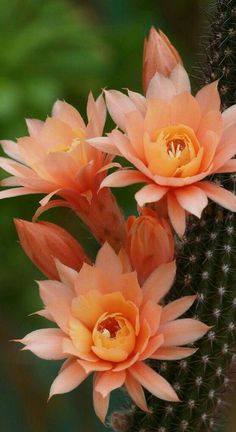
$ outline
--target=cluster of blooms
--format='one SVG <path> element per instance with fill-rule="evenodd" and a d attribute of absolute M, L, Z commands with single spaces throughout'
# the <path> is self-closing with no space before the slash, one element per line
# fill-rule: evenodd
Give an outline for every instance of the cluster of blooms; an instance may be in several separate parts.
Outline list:
<path fill-rule="evenodd" d="M 2 147 L 9 158 L 0 158 L 0 167 L 12 175 L 0 183 L 7 188 L 0 192 L 0 198 L 36 193 L 45 194 L 32 222 L 16 220 L 16 226 L 22 247 L 31 259 L 50 280 L 39 282 L 39 292 L 45 308 L 37 313 L 55 323 L 57 327 L 34 331 L 20 340 L 24 347 L 43 359 L 66 359 L 51 387 L 50 396 L 70 391 L 76 387 L 90 374 L 94 372 L 93 391 L 94 408 L 99 418 L 104 422 L 107 414 L 110 392 L 124 385 L 135 404 L 145 411 L 149 412 L 143 387 L 160 399 L 176 402 L 180 400 L 171 385 L 146 363 L 146 359 L 175 360 L 191 356 L 197 349 L 188 346 L 205 334 L 210 327 L 192 318 L 180 318 L 194 303 L 196 296 L 186 296 L 169 303 L 164 300 L 174 281 L 176 272 L 174 235 L 184 236 L 188 213 L 200 218 L 209 198 L 228 209 L 236 212 L 236 196 L 208 179 L 211 174 L 235 172 L 236 168 L 236 105 L 221 113 L 217 82 L 203 87 L 194 98 L 190 92 L 190 82 L 178 53 L 164 34 L 152 28 L 144 50 L 143 81 L 145 96 L 132 91 L 127 95 L 115 90 L 105 91 L 106 104 L 102 95 L 96 100 L 89 94 L 87 109 L 87 126 L 77 110 L 65 102 L 56 101 L 52 114 L 45 122 L 31 119 L 27 121 L 29 136 L 17 139 L 17 143 L 10 141 L 2 141 Z M 94 264 L 76 239 L 62 228 L 47 222 L 34 222 L 47 209 L 56 206 L 69 206 L 80 216 L 101 246 Z M 126 187 L 136 183 L 144 183 L 135 196 L 138 206 L 139 216 L 130 216 L 126 222 L 109 187 Z M 106 117 L 106 106 L 117 127 L 104 137 L 103 132 Z M 122 156 L 133 165 L 125 169 L 113 159 L 117 155 Z M 108 175 L 109 168 L 116 169 Z M 59 198 L 50 200 L 55 194 Z"/>

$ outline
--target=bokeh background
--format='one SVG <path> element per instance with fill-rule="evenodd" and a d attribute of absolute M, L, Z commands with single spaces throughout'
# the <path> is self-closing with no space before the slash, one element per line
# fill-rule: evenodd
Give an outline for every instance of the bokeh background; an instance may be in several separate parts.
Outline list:
<path fill-rule="evenodd" d="M 0 0 L 0 139 L 14 139 L 27 133 L 23 119 L 28 117 L 44 119 L 50 112 L 53 102 L 57 99 L 64 99 L 84 112 L 87 95 L 91 89 L 97 97 L 101 88 L 129 88 L 135 91 L 141 91 L 141 76 L 143 40 L 152 24 L 166 32 L 181 53 L 195 86 L 198 82 L 201 39 L 207 29 L 205 17 L 214 6 L 214 2 L 206 0 L 42 0 Z M 0 201 L 0 426 L 1 432 L 101 432 L 106 430 L 95 417 L 92 409 L 91 382 L 84 384 L 70 394 L 56 397 L 47 404 L 48 389 L 61 363 L 40 360 L 27 352 L 22 352 L 9 340 L 23 337 L 26 333 L 46 325 L 41 318 L 28 315 L 41 307 L 35 280 L 44 278 L 23 253 L 18 242 L 13 223 L 13 216 L 30 220 L 41 197 L 33 196 Z M 87 249 L 94 252 L 98 247 L 81 222 L 67 210 L 54 211 L 44 214 L 44 219 L 58 222 L 75 235 Z M 122 392 L 117 392 L 112 399 L 113 407 L 121 405 L 124 399 Z M 118 193 L 122 206 L 129 212 L 127 195 Z M 236 431 L 231 421 L 228 431 Z M 0 172 L 2 178 L 6 175 Z"/>

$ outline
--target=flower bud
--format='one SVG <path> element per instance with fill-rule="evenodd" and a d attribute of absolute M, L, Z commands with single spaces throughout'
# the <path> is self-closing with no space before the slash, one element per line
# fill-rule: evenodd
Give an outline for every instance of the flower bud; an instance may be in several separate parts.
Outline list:
<path fill-rule="evenodd" d="M 182 63 L 180 56 L 178 52 L 164 33 L 160 31 L 158 32 L 153 26 L 150 31 L 148 39 L 145 40 L 144 48 L 143 69 L 143 82 L 144 92 L 146 93 L 147 88 L 150 81 L 157 71 L 162 74 L 167 77 L 178 63 Z"/>
<path fill-rule="evenodd" d="M 137 217 L 134 216 L 130 216 L 127 221 L 128 239 L 127 250 L 132 266 L 137 272 L 140 283 L 143 283 L 151 273 L 153 271 L 162 264 L 172 261 L 174 256 L 174 240 L 170 226 L 164 218 L 157 217 L 156 213 L 150 209 L 144 208 L 141 215 Z"/>
<path fill-rule="evenodd" d="M 21 245 L 27 255 L 36 266 L 50 279 L 59 279 L 58 272 L 55 263 L 55 258 L 64 264 L 78 271 L 79 271 L 84 261 L 85 262 L 90 262 L 79 242 L 75 239 L 66 231 L 62 228 L 52 223 L 42 221 L 37 223 L 27 221 L 20 219 L 15 219 L 15 224 Z"/>

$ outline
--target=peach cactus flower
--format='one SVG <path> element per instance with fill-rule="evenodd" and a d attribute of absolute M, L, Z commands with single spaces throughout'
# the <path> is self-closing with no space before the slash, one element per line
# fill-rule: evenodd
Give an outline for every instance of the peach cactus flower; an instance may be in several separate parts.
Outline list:
<path fill-rule="evenodd" d="M 106 109 L 103 97 L 100 95 L 96 101 L 90 93 L 87 105 L 88 124 L 86 125 L 79 112 L 66 102 L 58 101 L 53 105 L 52 117 L 48 117 L 45 122 L 31 119 L 27 120 L 29 136 L 17 139 L 17 143 L 10 141 L 1 141 L 5 154 L 16 160 L 0 157 L 0 167 L 12 175 L 1 181 L 0 185 L 12 188 L 0 192 L 0 199 L 10 197 L 35 193 L 43 193 L 48 195 L 41 201 L 42 206 L 39 212 L 56 205 L 70 205 L 80 216 L 88 226 L 98 240 L 102 242 L 109 240 L 117 249 L 122 242 L 125 235 L 123 217 L 110 191 L 98 191 L 101 181 L 106 174 L 106 167 L 109 167 L 113 157 L 97 150 L 86 143 L 86 139 L 102 135 L 106 116 Z M 59 195 L 62 199 L 48 202 L 54 194 Z"/>
<path fill-rule="evenodd" d="M 149 84 L 146 97 L 132 92 L 127 96 L 117 91 L 106 91 L 106 100 L 109 111 L 116 124 L 123 132 L 117 129 L 113 130 L 109 136 L 102 140 L 94 138 L 88 141 L 99 149 L 105 149 L 111 153 L 122 155 L 135 166 L 136 170 L 130 169 L 123 169 L 111 174 L 103 180 L 101 187 L 120 187 L 138 183 L 147 183 L 135 195 L 137 203 L 141 207 L 148 203 L 155 203 L 165 198 L 169 218 L 175 230 L 181 237 L 184 233 L 186 228 L 186 215 L 190 213 L 200 218 L 203 210 L 207 205 L 209 198 L 224 207 L 234 212 L 236 211 L 236 195 L 211 181 L 208 176 L 218 173 L 231 173 L 236 171 L 236 162 L 233 158 L 236 152 L 236 105 L 220 113 L 220 99 L 216 82 L 204 86 L 194 98 L 190 93 L 189 79 L 185 70 L 179 63 L 173 70 L 168 78 L 159 73 L 155 74 Z"/>
<path fill-rule="evenodd" d="M 158 304 L 170 289 L 175 276 L 175 263 L 163 264 L 150 275 L 141 288 L 134 272 L 123 273 L 121 260 L 106 242 L 98 253 L 94 267 L 85 263 L 79 273 L 59 263 L 56 264 L 62 281 L 47 281 L 39 282 L 40 295 L 45 306 L 43 314 L 56 323 L 59 328 L 48 328 L 34 331 L 19 341 L 26 346 L 22 349 L 30 350 L 42 359 L 66 359 L 50 390 L 50 397 L 73 390 L 90 374 L 94 372 L 93 391 L 94 408 L 99 418 L 104 422 L 108 408 L 111 391 L 124 385 L 134 402 L 144 411 L 149 411 L 142 386 L 161 399 L 177 402 L 178 396 L 168 382 L 145 363 L 146 358 L 174 360 L 190 356 L 197 350 L 192 347 L 183 347 L 183 345 L 191 343 L 204 335 L 209 327 L 194 319 L 178 319 L 194 302 L 196 296 L 188 296 L 163 306 Z"/>
<path fill-rule="evenodd" d="M 173 261 L 174 257 L 174 241 L 172 231 L 167 221 L 163 218 L 158 217 L 154 211 L 147 208 L 143 208 L 139 217 L 130 216 L 127 221 L 127 252 L 133 267 L 136 271 L 138 276 L 139 282 L 143 283 L 151 273 L 162 264 Z"/>
<path fill-rule="evenodd" d="M 154 27 L 152 27 L 148 37 L 145 41 L 144 46 L 143 71 L 143 82 L 144 92 L 146 93 L 149 83 L 152 77 L 158 72 L 165 76 L 169 75 L 177 64 L 182 62 L 179 53 L 171 43 L 167 36 L 161 31 L 157 31 Z"/>
<path fill-rule="evenodd" d="M 19 219 L 15 219 L 15 224 L 21 245 L 27 255 L 36 266 L 50 279 L 60 279 L 55 262 L 55 258 L 63 264 L 68 266 L 78 271 L 80 270 L 84 262 L 90 263 L 90 261 L 81 245 L 74 237 L 61 227 L 55 224 L 49 222 L 43 221 L 36 223 Z"/>

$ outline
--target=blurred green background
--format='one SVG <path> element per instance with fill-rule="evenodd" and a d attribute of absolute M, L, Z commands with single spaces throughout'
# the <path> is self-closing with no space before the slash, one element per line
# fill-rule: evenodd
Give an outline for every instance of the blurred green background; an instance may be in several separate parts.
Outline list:
<path fill-rule="evenodd" d="M 14 139 L 26 133 L 24 118 L 30 117 L 44 119 L 50 113 L 53 102 L 58 98 L 64 99 L 84 112 L 87 95 L 90 89 L 98 96 L 101 88 L 129 88 L 135 91 L 141 91 L 141 74 L 143 41 L 151 25 L 161 28 L 171 39 L 179 50 L 194 82 L 197 83 L 197 65 L 199 61 L 200 40 L 205 30 L 204 18 L 213 5 L 207 0 L 176 0 L 169 2 L 164 0 L 29 0 L 0 0 L 0 138 L 5 139 Z M 22 351 L 8 340 L 22 337 L 28 332 L 48 325 L 40 318 L 26 316 L 41 308 L 35 280 L 44 278 L 23 253 L 18 242 L 13 223 L 13 216 L 30 220 L 37 207 L 40 197 L 34 196 L 0 201 L 0 342 L 1 346 L 0 369 L 0 428 L 2 432 L 101 432 L 106 430 L 95 417 L 92 407 L 91 382 L 84 384 L 70 394 L 56 397 L 47 404 L 49 386 L 56 374 L 60 364 L 39 360 L 30 353 Z M 96 249 L 96 244 L 79 220 L 68 211 L 61 210 L 48 212 L 43 218 L 60 223 L 77 236 L 89 251 Z M 122 405 L 123 395 L 118 392 L 112 400 L 113 406 Z M 119 195 L 124 208 L 127 204 L 126 195 Z M 1 171 L 1 178 L 6 175 Z"/>

